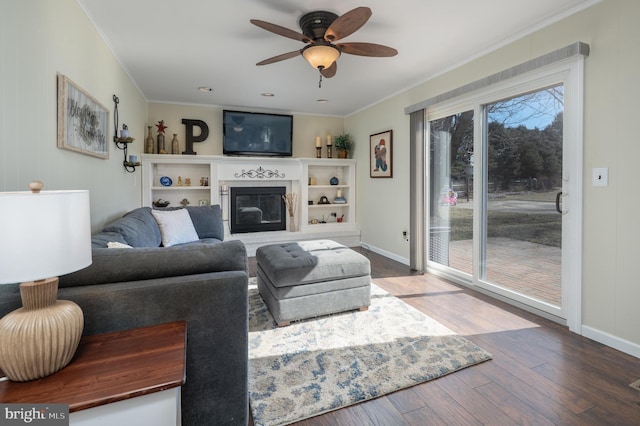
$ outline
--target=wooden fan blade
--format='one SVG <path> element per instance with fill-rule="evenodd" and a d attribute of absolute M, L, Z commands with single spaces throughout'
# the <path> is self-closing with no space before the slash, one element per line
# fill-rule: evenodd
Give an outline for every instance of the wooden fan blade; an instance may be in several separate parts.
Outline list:
<path fill-rule="evenodd" d="M 275 56 L 264 60 L 257 63 L 258 66 L 270 64 L 288 59 L 295 57 L 299 55 L 300 55 L 300 50 L 295 50 L 297 51 L 294 51 Z"/>
<path fill-rule="evenodd" d="M 369 19 L 372 14 L 371 9 L 367 7 L 358 7 L 344 14 L 331 23 L 324 36 L 325 40 L 332 42 L 344 38 L 353 33 L 363 26 Z"/>
<path fill-rule="evenodd" d="M 313 41 L 308 37 L 303 34 L 289 29 L 281 26 L 264 21 L 255 19 L 251 19 L 250 22 L 255 25 L 261 28 L 276 34 L 282 36 L 307 43 Z"/>
<path fill-rule="evenodd" d="M 361 43 L 355 42 L 353 43 L 345 43 L 337 44 L 337 46 L 341 51 L 343 53 L 362 56 L 379 57 L 389 57 L 397 55 L 398 51 L 396 49 L 382 45 L 370 43 Z"/>
<path fill-rule="evenodd" d="M 337 67 L 337 61 L 334 61 L 334 62 L 329 68 L 323 69 L 320 72 L 323 77 L 327 78 L 331 78 L 336 75 Z"/>

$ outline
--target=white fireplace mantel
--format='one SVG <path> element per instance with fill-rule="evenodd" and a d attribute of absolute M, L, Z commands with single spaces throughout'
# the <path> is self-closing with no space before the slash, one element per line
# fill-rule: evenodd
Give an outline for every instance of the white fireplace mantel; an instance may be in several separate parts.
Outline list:
<path fill-rule="evenodd" d="M 326 238 L 351 246 L 360 245 L 360 232 L 356 224 L 355 205 L 356 198 L 355 187 L 356 160 L 295 158 L 203 156 L 142 154 L 141 158 L 143 177 L 143 206 L 151 206 L 159 199 L 169 201 L 171 206 L 178 206 L 186 201 L 191 205 L 221 204 L 223 212 L 223 220 L 229 221 L 229 188 L 237 186 L 285 186 L 288 193 L 296 193 L 298 202 L 295 216 L 296 230 L 231 234 L 227 225 L 225 239 L 239 239 L 245 242 L 249 255 L 254 255 L 256 248 L 264 244 Z M 347 203 L 333 204 L 337 189 L 348 199 Z M 330 201 L 330 205 L 318 205 L 318 198 L 324 194 Z M 165 176 L 170 178 L 172 185 L 164 187 L 159 181 Z M 334 175 L 340 178 L 340 185 L 333 186 L 328 182 Z M 192 186 L 186 185 L 187 177 Z M 342 216 L 342 223 L 336 220 Z"/>

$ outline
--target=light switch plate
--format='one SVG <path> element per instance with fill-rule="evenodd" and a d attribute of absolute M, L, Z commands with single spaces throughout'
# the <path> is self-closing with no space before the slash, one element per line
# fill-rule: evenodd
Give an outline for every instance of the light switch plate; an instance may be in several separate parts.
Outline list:
<path fill-rule="evenodd" d="M 592 175 L 592 186 L 607 187 L 608 185 L 608 168 L 593 168 Z"/>

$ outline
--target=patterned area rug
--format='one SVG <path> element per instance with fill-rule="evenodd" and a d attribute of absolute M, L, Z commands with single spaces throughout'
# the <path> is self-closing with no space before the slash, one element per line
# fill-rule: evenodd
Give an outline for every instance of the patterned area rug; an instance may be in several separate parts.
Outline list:
<path fill-rule="evenodd" d="M 425 382 L 490 359 L 491 355 L 466 339 L 457 335 L 436 321 L 372 284 L 371 289 L 371 305 L 368 311 L 356 311 L 297 322 L 287 327 L 278 328 L 258 292 L 255 282 L 250 281 L 249 296 L 249 395 L 254 424 L 258 426 L 285 425 Z"/>

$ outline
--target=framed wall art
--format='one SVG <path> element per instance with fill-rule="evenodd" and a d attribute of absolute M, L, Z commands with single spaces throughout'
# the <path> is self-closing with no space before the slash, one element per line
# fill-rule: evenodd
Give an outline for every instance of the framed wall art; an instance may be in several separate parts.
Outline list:
<path fill-rule="evenodd" d="M 58 118 L 58 126 L 57 143 L 58 147 L 105 159 L 109 159 L 108 127 L 109 123 L 109 111 L 92 96 L 64 75 L 58 75 Z"/>
<path fill-rule="evenodd" d="M 392 130 L 370 135 L 370 178 L 392 178 Z"/>

